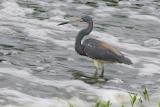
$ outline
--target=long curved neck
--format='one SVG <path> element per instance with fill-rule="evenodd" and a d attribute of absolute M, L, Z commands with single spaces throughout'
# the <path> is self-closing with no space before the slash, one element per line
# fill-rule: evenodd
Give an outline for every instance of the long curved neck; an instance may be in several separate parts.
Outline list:
<path fill-rule="evenodd" d="M 86 23 L 88 23 L 88 27 L 84 29 L 81 30 L 78 34 L 76 38 L 75 49 L 79 54 L 84 55 L 83 50 L 84 46 L 81 44 L 83 37 L 87 35 L 92 31 L 93 27 L 93 21 L 92 20 L 88 22 Z"/>

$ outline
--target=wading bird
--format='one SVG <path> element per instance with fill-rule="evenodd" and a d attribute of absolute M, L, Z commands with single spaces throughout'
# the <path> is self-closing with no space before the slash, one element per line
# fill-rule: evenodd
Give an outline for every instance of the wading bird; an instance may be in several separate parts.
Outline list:
<path fill-rule="evenodd" d="M 93 22 L 92 17 L 88 16 L 83 16 L 85 17 L 80 18 L 80 20 L 76 20 L 82 22 L 86 22 L 88 25 L 88 27 L 79 31 L 78 36 L 77 34 L 75 45 L 75 49 L 77 53 L 83 56 L 86 56 L 92 58 L 94 62 L 94 64 L 96 68 L 95 76 L 97 76 L 99 68 L 100 69 L 102 70 L 99 76 L 102 77 L 104 76 L 104 63 L 120 63 L 129 64 L 127 65 L 132 64 L 131 60 L 123 55 L 119 50 L 109 44 L 105 42 L 103 42 L 99 40 L 93 39 L 94 38 L 87 39 L 83 41 L 82 42 L 83 37 L 89 35 L 93 28 Z M 62 25 L 70 23 L 75 21 L 69 21 L 67 22 L 63 22 L 57 25 Z"/>

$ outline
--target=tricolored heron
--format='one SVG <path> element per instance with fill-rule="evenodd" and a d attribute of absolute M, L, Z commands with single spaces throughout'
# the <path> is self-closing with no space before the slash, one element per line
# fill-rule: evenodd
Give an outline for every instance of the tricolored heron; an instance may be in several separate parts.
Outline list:
<path fill-rule="evenodd" d="M 79 31 L 78 36 L 77 34 L 75 45 L 75 49 L 77 53 L 83 56 L 86 56 L 92 58 L 94 62 L 96 69 L 95 75 L 97 75 L 99 69 L 103 70 L 102 71 L 100 75 L 100 77 L 103 77 L 104 71 L 104 63 L 120 63 L 129 64 L 127 65 L 132 64 L 132 61 L 128 58 L 123 55 L 119 50 L 109 44 L 110 43 L 102 42 L 102 41 L 90 38 L 91 39 L 87 39 L 82 42 L 83 37 L 89 35 L 93 28 L 93 22 L 92 17 L 88 16 L 85 16 L 81 18 L 80 19 L 79 21 L 88 23 L 88 27 Z M 74 21 L 67 21 L 69 22 L 64 22 L 57 25 L 62 25 L 67 24 L 72 22 Z"/>

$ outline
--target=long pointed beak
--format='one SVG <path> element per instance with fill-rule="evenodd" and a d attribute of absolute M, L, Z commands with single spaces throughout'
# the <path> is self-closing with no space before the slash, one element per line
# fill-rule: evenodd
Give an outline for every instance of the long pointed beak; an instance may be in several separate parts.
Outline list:
<path fill-rule="evenodd" d="M 59 24 L 58 25 L 58 26 L 61 25 L 72 23 L 76 22 L 80 22 L 84 21 L 80 18 L 81 19 L 78 19 L 70 21 L 63 22 Z"/>
<path fill-rule="evenodd" d="M 70 23 L 69 21 L 67 22 L 63 22 L 59 24 L 58 23 L 58 27 L 60 25 L 62 25 Z"/>

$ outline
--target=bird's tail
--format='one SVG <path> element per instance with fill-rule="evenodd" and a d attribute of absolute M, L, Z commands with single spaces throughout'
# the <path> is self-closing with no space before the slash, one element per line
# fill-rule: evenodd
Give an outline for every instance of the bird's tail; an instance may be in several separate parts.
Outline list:
<path fill-rule="evenodd" d="M 129 65 L 133 64 L 131 60 L 128 58 L 124 56 L 121 58 L 121 63 L 128 64 Z"/>

